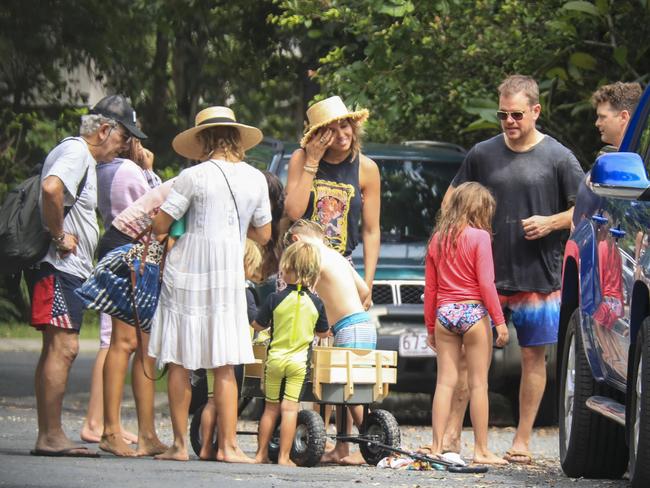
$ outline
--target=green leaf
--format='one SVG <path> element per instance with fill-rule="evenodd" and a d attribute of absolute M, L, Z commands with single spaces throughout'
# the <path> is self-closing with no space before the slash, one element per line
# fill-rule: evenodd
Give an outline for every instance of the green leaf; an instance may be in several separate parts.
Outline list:
<path fill-rule="evenodd" d="M 469 124 L 468 126 L 461 130 L 461 133 L 471 132 L 475 131 L 484 130 L 488 130 L 499 129 L 499 124 L 495 122 L 491 122 L 480 119 Z"/>
<path fill-rule="evenodd" d="M 597 62 L 595 58 L 588 53 L 580 52 L 576 52 L 571 55 L 569 60 L 570 64 L 578 68 L 586 70 L 593 70 L 596 68 Z"/>
<path fill-rule="evenodd" d="M 600 16 L 600 13 L 598 9 L 595 5 L 591 3 L 586 1 L 579 1 L 570 1 L 564 4 L 562 8 L 566 10 L 573 11 L 581 12 L 596 16 Z"/>
<path fill-rule="evenodd" d="M 389 4 L 383 4 L 378 10 L 378 12 L 389 15 L 395 17 L 404 17 L 405 15 L 414 11 L 414 4 L 410 1 L 405 1 L 395 0 Z"/>
<path fill-rule="evenodd" d="M 556 67 L 549 69 L 546 73 L 546 77 L 551 78 L 558 78 L 565 81 L 568 80 L 568 75 L 565 69 L 561 67 Z"/>
<path fill-rule="evenodd" d="M 628 50 L 626 46 L 619 46 L 614 49 L 613 56 L 616 61 L 621 67 L 625 67 L 627 63 L 627 60 Z"/>
<path fill-rule="evenodd" d="M 608 14 L 609 5 L 609 1 L 607 0 L 596 0 L 595 4 L 598 10 L 599 14 L 604 15 Z"/>

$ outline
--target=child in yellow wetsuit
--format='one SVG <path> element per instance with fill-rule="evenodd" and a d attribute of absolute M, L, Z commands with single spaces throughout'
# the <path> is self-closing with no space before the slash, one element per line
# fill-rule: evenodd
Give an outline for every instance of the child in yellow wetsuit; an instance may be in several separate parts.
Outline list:
<path fill-rule="evenodd" d="M 328 336 L 329 329 L 322 301 L 308 290 L 314 286 L 319 276 L 321 264 L 320 259 L 320 251 L 312 244 L 304 242 L 296 242 L 285 250 L 280 262 L 280 269 L 287 286 L 284 290 L 271 294 L 259 310 L 256 318 L 252 325 L 256 330 L 262 330 L 270 327 L 271 339 L 268 348 L 265 370 L 265 409 L 259 424 L 256 461 L 262 463 L 268 462 L 268 445 L 278 418 L 281 412 L 280 440 L 278 464 L 287 465 L 295 465 L 290 459 L 290 452 L 295 434 L 301 392 L 307 376 L 310 349 L 315 333 L 321 337 Z M 280 390 L 283 379 L 285 383 L 283 398 L 280 404 Z"/>

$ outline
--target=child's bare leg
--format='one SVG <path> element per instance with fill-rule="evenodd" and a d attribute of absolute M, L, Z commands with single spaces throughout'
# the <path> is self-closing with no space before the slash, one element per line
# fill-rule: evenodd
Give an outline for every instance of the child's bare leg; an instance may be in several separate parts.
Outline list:
<path fill-rule="evenodd" d="M 465 414 L 469 401 L 469 393 L 467 375 L 467 367 L 464 350 L 461 354 L 461 359 L 458 365 L 458 380 L 453 394 L 450 413 L 447 423 L 447 426 L 443 438 L 443 452 L 454 452 L 460 454 L 461 450 L 461 436 Z"/>
<path fill-rule="evenodd" d="M 488 374 L 492 352 L 492 336 L 488 318 L 484 317 L 465 333 L 463 340 L 467 352 L 466 357 L 468 369 L 468 381 L 470 393 L 470 412 L 475 439 L 474 448 L 474 462 L 482 464 L 508 464 L 507 461 L 497 456 L 488 450 L 488 426 L 489 414 L 488 391 Z"/>
<path fill-rule="evenodd" d="M 348 428 L 346 433 L 351 436 L 352 430 L 352 422 L 359 428 L 363 422 L 363 405 L 354 405 L 352 406 L 348 406 L 347 410 L 348 420 L 347 424 Z M 361 465 L 367 463 L 360 452 L 358 450 L 344 457 L 340 460 L 340 464 L 349 465 Z M 348 451 L 349 453 L 349 446 Z"/>
<path fill-rule="evenodd" d="M 334 449 L 325 453 L 321 459 L 321 463 L 339 463 L 341 460 L 349 455 L 349 444 L 341 441 L 337 440 Z M 345 408 L 340 405 L 336 405 L 336 423 L 337 435 L 343 434 L 342 426 L 343 416 L 348 414 Z M 351 428 L 351 422 L 347 422 L 348 428 L 347 430 Z"/>
<path fill-rule="evenodd" d="M 290 400 L 284 399 L 281 404 L 281 412 L 280 441 L 278 461 L 278 465 L 292 466 L 296 466 L 290 458 L 290 454 L 293 443 L 295 437 L 297 421 L 297 417 L 299 409 L 299 403 Z"/>
<path fill-rule="evenodd" d="M 255 458 L 255 463 L 269 463 L 270 461 L 268 455 L 268 446 L 276 426 L 278 417 L 280 413 L 280 403 L 276 402 L 270 402 L 266 399 L 265 404 L 265 408 L 258 427 L 258 447 Z"/>
<path fill-rule="evenodd" d="M 186 438 L 188 418 L 188 411 L 191 398 L 191 388 L 189 378 L 189 371 L 177 364 L 170 363 L 168 373 L 168 397 L 174 437 L 173 444 L 163 453 L 155 456 L 155 459 L 164 460 L 172 460 L 185 461 L 189 460 Z"/>
<path fill-rule="evenodd" d="M 432 408 L 432 427 L 433 437 L 431 451 L 433 455 L 442 453 L 444 433 L 447 427 L 451 406 L 452 397 L 458 380 L 458 365 L 460 360 L 462 340 L 460 336 L 444 328 L 438 321 L 435 330 L 435 335 L 437 350 L 437 373 L 436 388 Z"/>
<path fill-rule="evenodd" d="M 201 417 L 201 449 L 198 457 L 202 460 L 215 460 L 216 456 L 213 439 L 215 430 L 217 413 L 213 398 L 209 396 L 208 400 L 203 409 Z"/>

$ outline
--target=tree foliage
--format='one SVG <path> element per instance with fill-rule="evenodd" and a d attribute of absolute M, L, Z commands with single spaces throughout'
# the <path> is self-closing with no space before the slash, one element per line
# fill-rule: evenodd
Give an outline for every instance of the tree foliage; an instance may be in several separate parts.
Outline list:
<path fill-rule="evenodd" d="M 405 139 L 439 139 L 470 145 L 499 129 L 494 113 L 497 101 L 496 86 L 509 73 L 531 74 L 539 81 L 544 109 L 541 124 L 544 129 L 572 148 L 585 164 L 598 146 L 597 132 L 591 128 L 594 119 L 588 98 L 599 84 L 618 80 L 647 82 L 650 69 L 647 43 L 636 40 L 649 38 L 650 7 L 645 0 L 627 2 L 550 0 L 543 2 L 528 2 L 517 0 L 490 1 L 446 0 L 419 2 L 408 0 L 286 0 L 280 2 L 282 13 L 275 20 L 299 37 L 322 35 L 333 30 L 351 36 L 356 42 L 342 44 L 333 41 L 316 74 L 324 94 L 338 93 L 351 102 L 370 107 L 374 113 L 369 125 L 369 136 L 376 141 L 397 141 Z"/>

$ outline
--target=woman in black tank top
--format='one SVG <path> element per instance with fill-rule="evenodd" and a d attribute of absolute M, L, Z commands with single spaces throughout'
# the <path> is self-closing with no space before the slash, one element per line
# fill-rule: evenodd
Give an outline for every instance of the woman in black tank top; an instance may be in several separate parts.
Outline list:
<path fill-rule="evenodd" d="M 379 253 L 380 239 L 380 176 L 377 164 L 360 152 L 362 127 L 368 116 L 368 110 L 349 111 L 340 98 L 336 95 L 313 105 L 307 111 L 309 127 L 301 141 L 301 148 L 294 152 L 289 163 L 285 208 L 287 214 L 293 221 L 302 218 L 319 222 L 323 226 L 330 245 L 344 256 L 349 257 L 361 238 L 363 245 L 365 281 L 371 291 Z M 372 292 L 364 303 L 366 310 L 371 304 Z M 361 221 L 361 236 L 358 228 Z"/>

